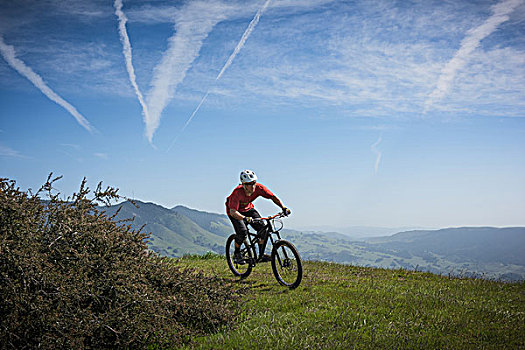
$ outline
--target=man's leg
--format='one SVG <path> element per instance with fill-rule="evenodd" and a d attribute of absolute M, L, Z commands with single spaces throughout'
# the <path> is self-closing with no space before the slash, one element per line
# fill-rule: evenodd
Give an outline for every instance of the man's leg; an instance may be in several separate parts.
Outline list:
<path fill-rule="evenodd" d="M 267 240 L 267 233 L 265 229 L 267 227 L 263 224 L 259 223 L 256 222 L 250 225 L 258 232 L 259 236 L 259 257 L 263 257 L 266 246 Z M 241 213 L 245 216 L 248 216 L 257 219 L 261 218 L 261 216 L 257 210 L 253 209 L 249 210 L 251 211 Z"/>
<path fill-rule="evenodd" d="M 228 216 L 230 219 L 234 228 L 236 234 L 235 241 L 235 253 L 239 252 L 240 247 L 241 245 L 244 241 L 247 235 L 248 229 L 245 224 L 243 220 L 238 220 L 232 217 L 233 216 Z"/>

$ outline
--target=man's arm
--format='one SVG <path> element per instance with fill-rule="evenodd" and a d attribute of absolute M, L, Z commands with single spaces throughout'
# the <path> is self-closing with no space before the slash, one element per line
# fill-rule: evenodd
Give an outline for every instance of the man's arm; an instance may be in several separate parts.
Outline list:
<path fill-rule="evenodd" d="M 271 198 L 274 203 L 281 208 L 284 215 L 287 216 L 291 214 L 291 210 L 284 206 L 280 199 L 274 195 L 272 198 Z"/>
<path fill-rule="evenodd" d="M 229 208 L 229 215 L 238 220 L 242 220 L 241 221 L 246 217 L 241 214 L 237 210 Z"/>
<path fill-rule="evenodd" d="M 283 204 L 280 199 L 276 196 L 274 195 L 271 199 L 274 203 L 282 209 L 284 209 L 285 208 Z"/>

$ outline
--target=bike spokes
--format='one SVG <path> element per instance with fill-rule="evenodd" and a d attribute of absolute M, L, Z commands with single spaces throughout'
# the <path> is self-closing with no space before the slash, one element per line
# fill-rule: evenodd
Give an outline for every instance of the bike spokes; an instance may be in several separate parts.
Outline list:
<path fill-rule="evenodd" d="M 279 283 L 292 289 L 298 287 L 301 282 L 303 273 L 301 259 L 297 250 L 293 244 L 285 240 L 282 240 L 279 231 L 282 227 L 276 229 L 273 222 L 276 218 L 285 216 L 282 212 L 267 218 L 263 218 L 266 222 L 266 233 L 272 245 L 271 263 L 273 272 L 276 278 Z M 268 260 L 265 258 L 259 259 L 258 245 L 260 236 L 248 231 L 248 235 L 240 248 L 240 252 L 235 255 L 235 233 L 228 237 L 226 244 L 226 257 L 229 267 L 233 274 L 242 278 L 249 276 L 253 268 L 259 262 Z M 265 253 L 262 250 L 260 254 Z M 265 246 L 268 241 L 266 239 Z"/>
<path fill-rule="evenodd" d="M 277 280 L 282 284 L 289 287 L 294 288 L 298 286 L 302 278 L 302 264 L 298 253 L 295 247 L 291 243 L 284 241 L 279 241 L 276 245 L 272 253 L 272 267 Z"/>
<path fill-rule="evenodd" d="M 247 277 L 251 273 L 252 265 L 252 260 L 251 254 L 245 244 L 242 244 L 239 251 L 239 254 L 235 254 L 235 234 L 229 237 L 227 242 L 226 251 L 227 259 L 230 270 L 232 271 L 234 275 L 242 277 Z"/>

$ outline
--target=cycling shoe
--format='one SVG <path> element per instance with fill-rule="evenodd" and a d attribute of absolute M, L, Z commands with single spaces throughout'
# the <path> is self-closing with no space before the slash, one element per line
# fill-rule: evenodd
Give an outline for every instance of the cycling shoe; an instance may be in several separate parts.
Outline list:
<path fill-rule="evenodd" d="M 233 256 L 233 262 L 236 264 L 240 265 L 244 265 L 246 263 L 242 256 L 240 252 L 235 252 Z"/>
<path fill-rule="evenodd" d="M 261 262 L 270 262 L 271 260 L 271 259 L 270 255 L 266 254 L 261 255 L 258 261 Z"/>

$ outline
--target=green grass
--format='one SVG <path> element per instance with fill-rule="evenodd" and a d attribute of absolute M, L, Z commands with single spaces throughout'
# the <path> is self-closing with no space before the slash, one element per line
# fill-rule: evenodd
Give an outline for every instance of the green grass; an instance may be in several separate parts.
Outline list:
<path fill-rule="evenodd" d="M 525 349 L 525 283 L 506 283 L 477 279 L 462 279 L 404 270 L 394 270 L 359 267 L 322 262 L 306 261 L 304 265 L 303 281 L 298 289 L 290 290 L 279 285 L 274 277 L 269 263 L 257 265 L 249 278 L 236 282 L 247 289 L 245 301 L 240 311 L 237 326 L 232 329 L 224 329 L 214 334 L 195 339 L 186 349 L 392 349 Z M 224 257 L 209 254 L 203 257 L 191 256 L 173 260 L 176 264 L 201 269 L 208 274 L 218 275 L 229 280 L 238 280 L 229 271 Z"/>

